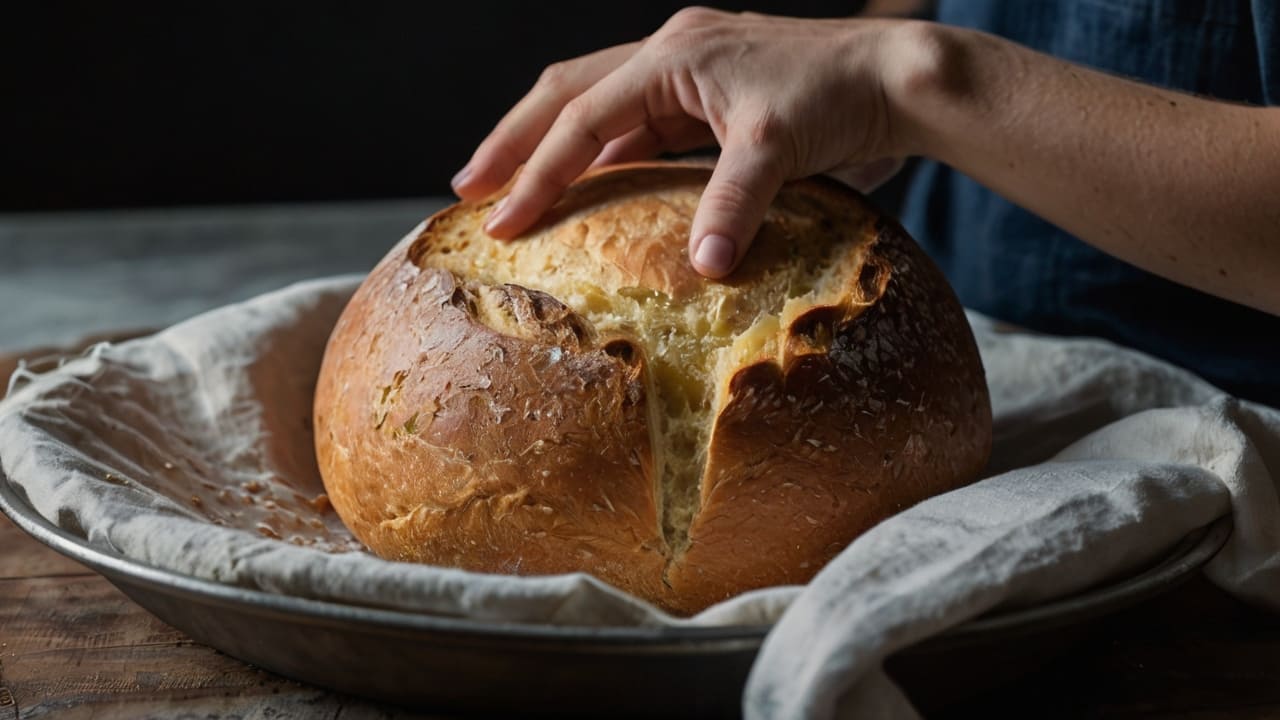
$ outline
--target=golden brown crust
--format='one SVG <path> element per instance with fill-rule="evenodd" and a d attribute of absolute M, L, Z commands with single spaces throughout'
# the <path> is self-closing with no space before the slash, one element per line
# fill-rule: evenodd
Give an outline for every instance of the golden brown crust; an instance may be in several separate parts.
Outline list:
<path fill-rule="evenodd" d="M 778 282 L 777 267 L 835 268 L 833 284 L 805 307 L 767 310 L 784 320 L 777 350 L 749 352 L 733 367 L 717 366 L 714 425 L 686 542 L 663 530 L 664 515 L 682 501 L 663 490 L 658 416 L 671 402 L 661 392 L 657 351 L 624 331 L 592 323 L 587 309 L 523 285 L 492 282 L 483 270 L 446 255 L 476 245 L 499 247 L 479 230 L 490 202 L 447 208 L 394 248 L 354 296 L 330 339 L 317 389 L 315 418 L 318 460 L 333 504 L 352 531 L 380 556 L 487 571 L 530 574 L 584 570 L 673 612 L 687 615 L 747 589 L 804 581 L 860 533 L 899 509 L 975 479 L 990 450 L 990 410 L 978 352 L 958 302 L 938 271 L 895 222 L 882 219 L 860 196 L 831 182 L 812 180 L 787 185 L 742 267 L 722 285 L 736 292 Z M 647 164 L 601 170 L 579 181 L 525 243 L 573 250 L 539 257 L 583 266 L 606 289 L 646 288 L 679 305 L 705 297 L 713 284 L 691 270 L 685 249 L 691 212 L 709 174 L 702 166 Z M 742 292 L 718 299 L 725 321 L 740 329 L 761 311 Z M 798 237 L 836 238 L 794 257 Z M 552 278 L 565 267 L 523 268 Z"/>
<path fill-rule="evenodd" d="M 742 588 L 805 582 L 858 535 L 892 514 L 976 478 L 990 453 L 990 403 L 975 342 L 952 291 L 931 262 L 902 232 L 885 222 L 859 279 L 880 277 L 872 304 L 864 309 L 820 307 L 797 318 L 788 331 L 788 352 L 783 364 L 758 363 L 739 370 L 731 381 L 729 399 L 717 418 L 703 490 L 703 508 L 690 530 L 690 548 L 668 580 L 689 613 L 740 593 Z"/>
<path fill-rule="evenodd" d="M 316 397 L 317 451 L 330 499 L 352 531 L 381 557 L 511 573 L 542 574 L 574 571 L 595 564 L 631 566 L 662 563 L 654 499 L 646 474 L 650 453 L 640 368 L 605 352 L 574 345 L 556 354 L 538 340 L 503 336 L 473 319 L 468 310 L 469 293 L 447 271 L 383 264 L 355 296 L 331 337 Z M 640 596 L 655 592 L 646 582 L 654 573 L 618 573 L 609 578 Z"/>

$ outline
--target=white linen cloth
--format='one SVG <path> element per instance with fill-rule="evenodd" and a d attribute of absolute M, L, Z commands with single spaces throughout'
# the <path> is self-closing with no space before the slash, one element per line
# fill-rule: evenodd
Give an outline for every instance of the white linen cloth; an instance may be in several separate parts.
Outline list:
<path fill-rule="evenodd" d="M 749 718 L 914 717 L 916 712 L 879 667 L 892 652 L 994 608 L 1028 604 L 1072 592 L 1155 559 L 1189 531 L 1233 511 L 1235 534 L 1207 570 L 1214 581 L 1242 597 L 1280 607 L 1280 412 L 1232 399 L 1183 371 L 1104 342 L 1004 333 L 984 317 L 971 317 L 986 366 L 997 424 L 990 478 L 924 502 L 881 524 L 855 541 L 807 586 L 766 589 L 734 598 L 689 619 L 675 619 L 586 575 L 518 578 L 383 561 L 359 550 L 335 516 L 313 501 L 322 491 L 311 450 L 310 400 L 325 340 L 358 278 L 310 281 L 202 315 L 148 338 L 100 347 L 47 373 L 18 372 L 0 409 L 0 469 L 40 514 L 91 543 L 149 565 L 234 585 L 311 598 L 489 620 L 570 625 L 753 624 L 776 621 L 749 679 L 742 707 Z M 288 538 L 233 508 L 240 501 L 260 509 L 295 498 Z M 206 499 L 221 488 L 233 491 L 217 506 Z"/>

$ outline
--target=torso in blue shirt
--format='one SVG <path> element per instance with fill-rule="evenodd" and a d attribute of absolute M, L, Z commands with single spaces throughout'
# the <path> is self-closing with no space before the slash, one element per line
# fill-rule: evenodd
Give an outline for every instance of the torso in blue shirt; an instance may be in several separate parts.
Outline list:
<path fill-rule="evenodd" d="M 943 268 L 966 307 L 1043 332 L 1104 337 L 1166 359 L 1194 371 L 1220 387 L 1242 397 L 1280 406 L 1280 319 L 1161 279 L 1105 254 L 1005 200 L 960 173 L 927 161 L 913 178 L 903 213 L 904 224 Z M 941 0 L 938 20 L 990 32 L 1058 57 L 1145 82 L 1226 100 L 1261 105 L 1280 104 L 1280 2 L 1273 0 Z M 1280 226 L 1270 240 L 1280 243 Z"/>

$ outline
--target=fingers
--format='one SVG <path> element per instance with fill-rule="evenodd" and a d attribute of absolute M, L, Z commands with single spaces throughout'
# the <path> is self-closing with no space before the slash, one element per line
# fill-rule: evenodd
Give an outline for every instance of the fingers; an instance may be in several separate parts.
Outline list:
<path fill-rule="evenodd" d="M 663 152 L 684 152 L 714 144 L 715 138 L 709 126 L 693 118 L 685 117 L 664 118 L 654 119 L 607 143 L 604 149 L 591 164 L 592 168 L 613 164 L 651 159 Z"/>
<path fill-rule="evenodd" d="M 468 163 L 451 181 L 454 191 L 466 200 L 477 200 L 497 191 L 510 179 L 520 165 L 529 159 L 566 105 L 634 55 L 641 43 L 631 43 L 614 47 L 548 67 L 531 90 L 498 124 L 479 146 Z"/>
<path fill-rule="evenodd" d="M 531 226 L 560 196 L 568 185 L 582 173 L 603 150 L 607 142 L 645 124 L 648 119 L 642 83 L 644 72 L 627 72 L 624 68 L 601 80 L 565 106 L 520 173 L 507 197 L 496 208 L 484 227 L 495 238 L 513 238 Z"/>
<path fill-rule="evenodd" d="M 729 142 L 723 149 L 711 178 L 701 198 L 692 225 L 689 252 L 694 268 L 707 277 L 720 278 L 729 274 L 741 261 L 759 229 L 767 210 L 786 177 L 786 172 L 775 150 L 763 145 L 743 142 Z"/>
<path fill-rule="evenodd" d="M 649 159 L 654 157 L 663 151 L 663 140 L 648 125 L 644 125 L 608 142 L 595 160 L 591 163 L 590 168 Z"/>

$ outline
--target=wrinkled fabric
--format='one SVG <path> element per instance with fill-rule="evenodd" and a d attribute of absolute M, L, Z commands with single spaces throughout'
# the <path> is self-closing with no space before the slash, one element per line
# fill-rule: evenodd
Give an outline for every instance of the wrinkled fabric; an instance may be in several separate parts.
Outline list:
<path fill-rule="evenodd" d="M 916 711 L 881 670 L 881 662 L 893 652 L 995 608 L 1035 604 L 1148 563 L 1185 532 L 1230 511 L 1236 525 L 1230 541 L 1206 569 L 1210 579 L 1236 596 L 1280 610 L 1280 508 L 1275 485 L 1280 476 L 1280 411 L 1233 399 L 1188 373 L 1135 352 L 1096 340 L 1071 340 L 995 332 L 989 321 L 972 317 L 992 392 L 997 437 L 989 477 L 974 485 L 921 503 L 863 535 L 823 570 L 787 610 L 766 641 L 746 690 L 745 707 L 749 718 L 916 718 Z"/>
<path fill-rule="evenodd" d="M 326 503 L 312 451 L 310 404 L 325 340 L 358 279 L 343 278 L 305 283 L 203 315 L 149 338 L 103 346 L 46 373 L 19 372 L 0 410 L 0 470 L 41 515 L 93 545 L 148 565 L 241 587 L 328 601 L 506 622 L 590 626 L 775 624 L 743 694 L 747 717 L 914 717 L 910 703 L 881 670 L 881 660 L 901 648 L 989 611 L 1034 604 L 1128 573 L 1157 559 L 1187 533 L 1233 511 L 1236 533 L 1207 570 L 1218 584 L 1251 601 L 1280 605 L 1280 518 L 1274 478 L 1280 473 L 1280 412 L 1231 398 L 1183 370 L 1106 342 L 1005 333 L 979 315 L 971 318 L 987 370 L 995 419 L 995 445 L 988 478 L 908 509 L 862 535 L 805 587 L 770 588 L 741 595 L 687 619 L 679 620 L 584 574 L 522 578 L 384 561 L 362 551 Z"/>

